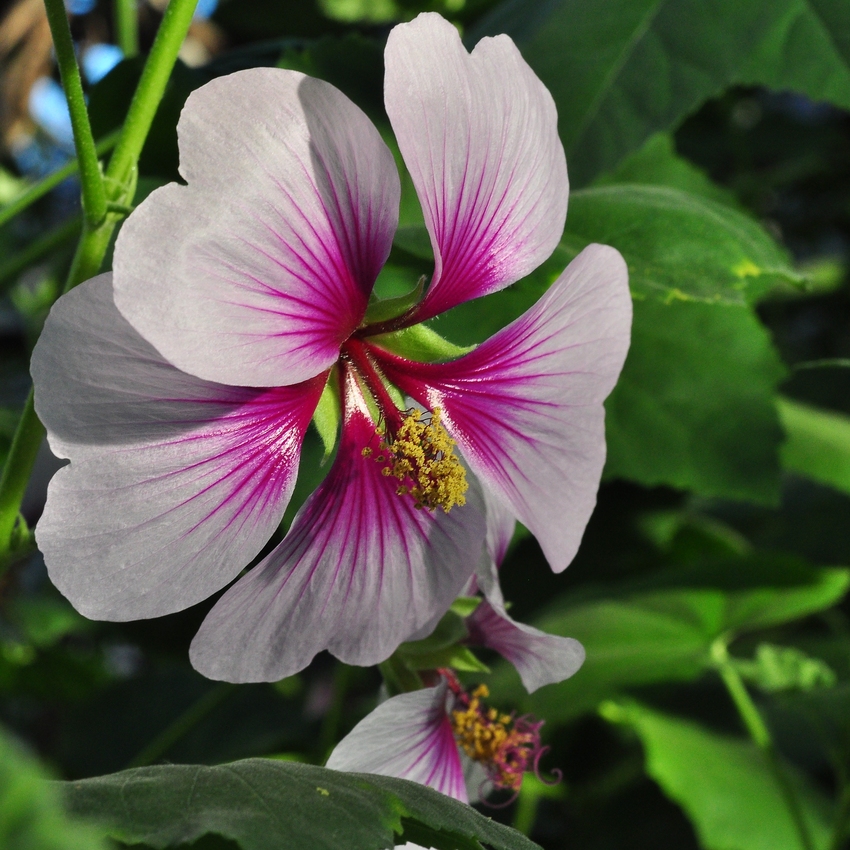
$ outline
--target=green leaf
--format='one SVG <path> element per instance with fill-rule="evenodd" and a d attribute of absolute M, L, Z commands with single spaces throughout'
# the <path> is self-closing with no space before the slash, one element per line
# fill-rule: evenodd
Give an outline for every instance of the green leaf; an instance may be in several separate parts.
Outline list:
<path fill-rule="evenodd" d="M 564 598 L 533 624 L 548 633 L 576 638 L 585 646 L 587 657 L 582 669 L 572 678 L 524 697 L 515 674 L 507 665 L 497 667 L 490 687 L 498 700 L 523 702 L 523 708 L 552 721 L 565 720 L 594 709 L 600 702 L 629 688 L 662 682 L 689 681 L 698 678 L 710 665 L 711 646 L 718 637 L 735 635 L 788 622 L 829 607 L 842 598 L 850 585 L 850 570 L 815 568 L 793 558 L 755 554 L 680 566 L 642 582 L 643 587 L 621 588 L 613 599 L 610 588 L 604 588 L 605 598 L 580 601 Z"/>
<path fill-rule="evenodd" d="M 655 298 L 663 301 L 690 300 L 735 304 L 752 303 L 780 283 L 802 284 L 804 279 L 793 270 L 786 254 L 758 224 L 746 215 L 714 201 L 670 187 L 619 183 L 573 192 L 566 233 L 576 241 L 609 243 L 621 251 L 628 264 L 630 289 L 636 299 Z"/>
<path fill-rule="evenodd" d="M 850 109 L 850 5 L 834 0 L 602 0 L 589 5 L 586 0 L 510 0 L 485 19 L 467 40 L 472 44 L 481 36 L 505 32 L 512 36 L 555 99 L 573 184 L 580 187 L 614 166 L 655 132 L 672 128 L 707 99 L 736 84 L 753 84 L 800 92 L 817 101 L 827 100 Z"/>
<path fill-rule="evenodd" d="M 673 188 L 717 202 L 736 209 L 743 209 L 732 192 L 716 184 L 699 168 L 675 152 L 673 140 L 670 134 L 659 132 L 649 138 L 641 148 L 624 159 L 613 172 L 603 175 L 593 183 L 595 187 L 622 184 L 643 184 Z"/>
<path fill-rule="evenodd" d="M 104 850 L 106 846 L 94 828 L 68 819 L 62 808 L 61 797 L 54 783 L 47 782 L 47 776 L 38 763 L 4 732 L 0 729 L 0 845 L 6 850 Z"/>
<path fill-rule="evenodd" d="M 756 649 L 756 655 L 753 660 L 731 659 L 735 668 L 742 677 L 762 690 L 769 693 L 794 689 L 804 690 L 808 691 L 818 687 L 832 687 L 836 681 L 836 675 L 827 664 L 819 659 L 813 658 L 800 650 L 792 647 L 783 647 L 761 642 Z"/>
<path fill-rule="evenodd" d="M 680 302 L 665 305 L 653 300 L 635 303 L 631 348 L 618 384 L 606 402 L 608 457 L 605 474 L 609 478 L 619 477 L 651 486 L 664 484 L 710 496 L 719 496 L 775 504 L 779 496 L 779 447 L 783 437 L 774 403 L 775 389 L 784 372 L 767 332 L 747 307 Z"/>
<path fill-rule="evenodd" d="M 602 715 L 613 722 L 627 724 L 636 732 L 644 746 L 646 771 L 687 813 L 697 832 L 701 846 L 709 850 L 787 850 L 804 849 L 780 786 L 763 753 L 751 742 L 712 732 L 694 723 L 658 712 L 633 702 L 620 705 L 605 704 Z M 816 847 L 828 847 L 831 818 L 830 805 L 797 771 L 783 764 L 796 791 Z"/>
<path fill-rule="evenodd" d="M 428 788 L 403 780 L 371 775 L 343 773 L 303 764 L 265 759 L 251 759 L 218 766 L 168 765 L 130 770 L 106 776 L 63 784 L 68 810 L 80 816 L 97 818 L 106 834 L 128 843 L 144 843 L 158 849 L 213 833 L 237 841 L 243 850 L 330 850 L 375 850 L 393 847 L 394 836 L 426 836 L 440 841 L 435 846 L 449 850 L 479 850 L 481 840 L 496 850 L 531 850 L 537 846 L 520 834 L 481 815 L 472 808 Z"/>
<path fill-rule="evenodd" d="M 850 492 L 850 417 L 834 412 L 822 410 L 785 398 L 778 398 L 777 405 L 782 423 L 787 433 L 787 440 L 781 448 L 782 463 L 785 468 L 846 492 Z"/>

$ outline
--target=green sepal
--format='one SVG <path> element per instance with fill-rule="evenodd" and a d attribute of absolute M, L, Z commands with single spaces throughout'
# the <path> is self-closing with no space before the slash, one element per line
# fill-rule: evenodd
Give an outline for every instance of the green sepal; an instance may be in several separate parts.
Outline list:
<path fill-rule="evenodd" d="M 415 670 L 427 670 L 441 668 L 450 668 L 463 672 L 474 672 L 489 673 L 490 669 L 480 661 L 468 647 L 455 644 L 433 652 L 414 655 L 406 658 L 408 666 Z"/>
<path fill-rule="evenodd" d="M 459 346 L 443 338 L 430 327 L 423 324 L 419 324 L 394 332 L 375 336 L 373 339 L 379 346 L 408 359 L 423 362 L 444 361 L 454 359 L 472 351 L 476 346 Z"/>
<path fill-rule="evenodd" d="M 450 607 L 450 611 L 464 618 L 469 616 L 475 611 L 482 600 L 480 596 L 460 596 L 454 601 Z"/>
<path fill-rule="evenodd" d="M 339 428 L 341 409 L 337 377 L 335 368 L 331 373 L 321 395 L 313 417 L 313 422 L 324 446 L 323 464 L 327 461 L 334 449 Z"/>
<path fill-rule="evenodd" d="M 461 616 L 449 610 L 441 619 L 431 634 L 424 639 L 402 643 L 397 652 L 407 658 L 423 655 L 432 654 L 440 650 L 450 647 L 466 637 L 468 633 Z"/>
<path fill-rule="evenodd" d="M 397 318 L 404 314 L 420 301 L 423 292 L 426 279 L 424 275 L 419 278 L 414 288 L 407 293 L 397 297 L 372 301 L 368 306 L 364 320 L 366 325 L 384 322 Z"/>

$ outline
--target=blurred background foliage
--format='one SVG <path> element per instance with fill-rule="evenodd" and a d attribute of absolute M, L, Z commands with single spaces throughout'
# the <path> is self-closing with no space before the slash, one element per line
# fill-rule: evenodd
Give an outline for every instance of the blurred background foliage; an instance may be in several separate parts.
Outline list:
<path fill-rule="evenodd" d="M 434 321 L 436 330 L 459 344 L 477 343 L 531 305 L 577 252 L 592 240 L 613 244 L 628 260 L 635 310 L 632 348 L 620 382 L 607 403 L 608 461 L 597 507 L 576 560 L 564 575 L 552 576 L 534 540 L 519 531 L 501 574 L 514 617 L 584 642 L 588 661 L 574 678 L 527 696 L 512 668 L 487 656 L 494 703 L 546 719 L 546 768 L 561 767 L 565 781 L 550 787 L 530 777 L 514 805 L 484 813 L 524 831 L 544 848 L 694 848 L 742 850 L 850 847 L 850 609 L 844 600 L 850 573 L 850 4 L 839 0 L 223 0 L 201 4 L 142 156 L 136 201 L 178 175 L 175 123 L 188 93 L 215 76 L 257 65 L 279 65 L 321 77 L 340 87 L 371 116 L 396 152 L 382 104 L 382 47 L 391 26 L 424 10 L 438 11 L 457 23 L 470 47 L 482 36 L 507 31 L 555 96 L 572 184 L 566 233 L 551 259 L 525 281 Z M 67 823 L 58 795 L 33 791 L 44 773 L 72 780 L 160 762 L 209 764 L 262 755 L 321 765 L 334 743 L 375 705 L 379 675 L 321 657 L 302 674 L 272 685 L 233 686 L 206 681 L 188 666 L 187 645 L 213 601 L 160 620 L 120 624 L 86 622 L 51 586 L 38 554 L 12 564 L 0 580 L 0 722 L 0 847 L 98 847 L 87 826 Z M 0 461 L 4 458 L 29 385 L 28 356 L 65 272 L 80 225 L 77 185 L 71 175 L 17 214 L 16 200 L 74 155 L 41 0 L 17 0 L 0 20 L 0 358 Z M 66 2 L 86 77 L 94 133 L 105 142 L 121 123 L 142 66 L 107 0 Z M 398 295 L 429 270 L 430 248 L 410 180 L 403 178 L 401 228 L 378 289 Z M 320 474 L 321 441 L 312 433 L 286 526 Z M 34 525 L 54 461 L 45 450 L 23 508 Z M 138 49 L 145 53 L 160 15 L 158 4 L 138 3 Z M 212 836 L 194 846 L 237 846 Z"/>

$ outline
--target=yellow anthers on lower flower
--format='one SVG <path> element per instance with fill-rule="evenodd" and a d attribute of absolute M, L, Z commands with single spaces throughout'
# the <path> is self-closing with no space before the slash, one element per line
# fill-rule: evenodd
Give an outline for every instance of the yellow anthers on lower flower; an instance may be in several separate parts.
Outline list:
<path fill-rule="evenodd" d="M 468 756 L 474 760 L 488 763 L 493 761 L 500 748 L 508 738 L 508 731 L 505 724 L 499 721 L 498 712 L 491 708 L 485 713 L 481 706 L 481 699 L 489 697 L 489 690 L 485 685 L 481 685 L 471 693 L 468 705 L 452 712 L 452 720 L 455 736 L 460 746 Z"/>
<path fill-rule="evenodd" d="M 542 751 L 539 730 L 543 722 L 536 722 L 527 717 L 516 718 L 500 713 L 494 708 L 484 706 L 481 701 L 489 696 L 489 690 L 485 685 L 481 685 L 469 694 L 453 687 L 457 697 L 456 708 L 451 712 L 452 726 L 457 743 L 469 758 L 481 763 L 495 787 L 516 792 L 520 789 L 523 773 L 528 770 L 535 770 Z"/>
<path fill-rule="evenodd" d="M 400 426 L 390 441 L 382 440 L 379 447 L 380 452 L 374 460 L 387 465 L 382 468 L 382 475 L 394 477 L 403 484 L 396 489 L 397 495 L 409 495 L 414 499 L 416 507 L 434 510 L 440 506 L 447 514 L 454 505 L 465 505 L 465 493 L 468 488 L 465 469 L 454 453 L 455 442 L 440 423 L 441 409 L 436 407 L 429 417 L 417 409 L 408 410 Z M 373 452 L 364 450 L 363 457 L 373 456 Z"/>

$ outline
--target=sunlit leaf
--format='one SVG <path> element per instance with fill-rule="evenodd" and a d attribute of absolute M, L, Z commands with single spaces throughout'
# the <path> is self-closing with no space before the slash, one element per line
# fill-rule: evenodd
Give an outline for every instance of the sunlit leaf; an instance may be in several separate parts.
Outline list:
<path fill-rule="evenodd" d="M 764 754 L 750 741 L 719 734 L 691 722 L 655 711 L 633 702 L 603 705 L 603 716 L 612 721 L 628 725 L 637 733 L 645 749 L 646 771 L 688 814 L 705 850 L 805 850 L 781 787 Z M 797 771 L 782 763 L 799 799 L 805 821 L 817 848 L 826 848 L 830 835 L 831 813 L 827 802 Z"/>

